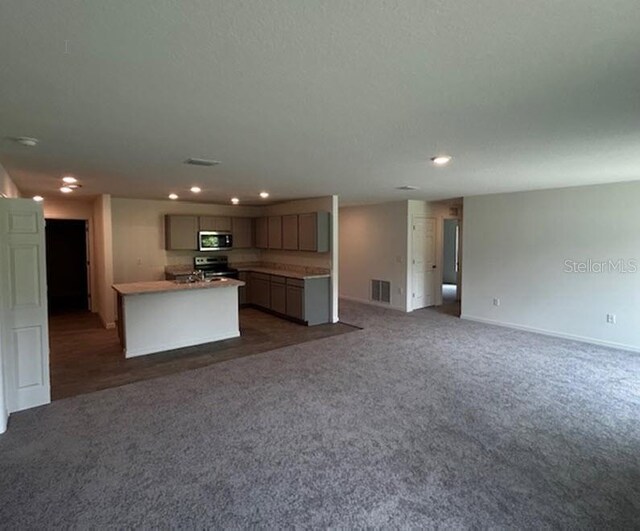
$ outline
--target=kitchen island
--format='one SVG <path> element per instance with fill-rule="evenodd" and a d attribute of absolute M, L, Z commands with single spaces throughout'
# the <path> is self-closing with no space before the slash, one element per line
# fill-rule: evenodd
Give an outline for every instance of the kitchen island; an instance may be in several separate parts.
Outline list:
<path fill-rule="evenodd" d="M 173 281 L 138 282 L 112 285 L 118 297 L 118 330 L 125 357 L 130 358 L 190 346 L 227 339 L 239 336 L 238 287 L 243 286 L 244 282 L 228 278 L 190 283 L 180 283 Z"/>

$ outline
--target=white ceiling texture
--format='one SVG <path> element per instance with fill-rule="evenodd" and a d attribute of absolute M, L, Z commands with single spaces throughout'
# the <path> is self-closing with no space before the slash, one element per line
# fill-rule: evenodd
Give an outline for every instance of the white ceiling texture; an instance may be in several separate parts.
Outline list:
<path fill-rule="evenodd" d="M 631 0 L 1 0 L 0 5 L 0 160 L 24 193 L 57 196 L 61 175 L 73 174 L 84 184 L 76 194 L 112 193 L 116 196 L 162 198 L 174 191 L 186 197 L 191 184 L 203 187 L 200 200 L 225 202 L 234 195 L 249 203 L 265 188 L 276 200 L 338 193 L 345 202 L 369 202 L 411 198 L 439 199 L 487 193 L 640 179 L 640 1 Z M 188 156 L 221 160 L 218 166 L 206 168 L 183 165 Z M 447 168 L 433 168 L 428 159 L 443 152 L 454 156 Z M 18 136 L 38 137 L 39 146 L 27 149 L 9 139 Z M 414 193 L 394 189 L 404 184 L 419 187 Z"/>

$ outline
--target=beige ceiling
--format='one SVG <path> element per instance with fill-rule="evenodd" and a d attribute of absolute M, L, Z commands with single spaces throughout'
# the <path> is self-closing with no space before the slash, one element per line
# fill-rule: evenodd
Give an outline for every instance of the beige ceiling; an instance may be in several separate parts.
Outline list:
<path fill-rule="evenodd" d="M 185 195 L 192 183 L 203 186 L 202 200 L 225 201 L 234 194 L 248 201 L 267 188 L 275 199 L 335 194 L 350 202 L 414 198 L 437 199 L 492 192 L 633 180 L 640 178 L 640 2 L 636 0 L 64 0 L 3 0 L 0 4 L 0 160 L 24 192 L 58 196 L 59 177 L 69 172 L 82 180 L 82 194 L 111 193 L 118 196 L 164 198 L 171 190 Z M 181 164 L 188 157 L 205 157 L 223 161 L 217 168 L 199 168 Z M 455 157 L 449 168 L 430 167 L 428 158 L 443 151 Z M 40 138 L 37 148 L 21 147 L 6 138 L 23 135 Z M 399 185 L 418 185 L 418 192 L 396 191 Z"/>

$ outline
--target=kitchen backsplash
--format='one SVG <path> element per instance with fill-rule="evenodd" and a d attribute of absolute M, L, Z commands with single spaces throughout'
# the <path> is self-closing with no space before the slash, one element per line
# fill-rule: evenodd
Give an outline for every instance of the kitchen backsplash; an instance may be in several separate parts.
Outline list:
<path fill-rule="evenodd" d="M 200 253 L 192 251 L 166 251 L 166 265 L 172 266 L 175 265 L 179 265 L 192 264 L 194 256 L 211 256 L 222 255 L 228 257 L 229 262 L 245 262 L 260 261 L 260 251 L 248 249 L 249 250 L 234 250 L 217 253 Z"/>

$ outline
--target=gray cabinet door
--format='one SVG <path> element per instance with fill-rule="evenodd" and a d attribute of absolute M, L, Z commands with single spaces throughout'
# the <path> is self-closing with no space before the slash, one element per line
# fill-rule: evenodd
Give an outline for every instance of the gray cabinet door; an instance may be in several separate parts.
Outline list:
<path fill-rule="evenodd" d="M 292 215 L 288 215 L 282 216 L 282 248 L 286 250 L 298 250 L 298 217 L 297 213 Z"/>
<path fill-rule="evenodd" d="M 270 287 L 270 309 L 277 312 L 284 314 L 286 313 L 286 288 L 285 284 L 281 283 L 271 282 Z"/>
<path fill-rule="evenodd" d="M 251 302 L 259 307 L 270 308 L 270 282 L 261 278 L 256 278 L 256 275 L 251 275 Z"/>
<path fill-rule="evenodd" d="M 252 248 L 254 245 L 254 231 L 253 218 L 237 217 L 232 218 L 232 226 L 231 230 L 233 239 L 233 248 L 241 249 L 242 248 Z"/>
<path fill-rule="evenodd" d="M 187 215 L 167 215 L 165 218 L 165 247 L 169 250 L 197 250 L 198 217 Z"/>
<path fill-rule="evenodd" d="M 215 219 L 215 223 L 216 229 L 214 230 L 221 231 L 230 232 L 232 229 L 232 218 L 228 216 L 217 216 L 213 219 Z"/>
<path fill-rule="evenodd" d="M 299 250 L 303 251 L 320 252 L 328 252 L 330 247 L 329 212 L 314 212 L 312 213 L 299 214 L 298 218 L 299 234 Z"/>
<path fill-rule="evenodd" d="M 238 288 L 238 297 L 239 305 L 245 305 L 248 301 L 248 297 L 247 297 L 249 285 L 248 284 L 248 273 L 244 272 L 239 272 L 238 276 L 239 280 L 245 282 L 245 285 Z"/>
<path fill-rule="evenodd" d="M 282 249 L 282 216 L 270 216 L 268 219 L 268 249 Z"/>
<path fill-rule="evenodd" d="M 286 315 L 300 320 L 304 320 L 304 289 L 297 286 L 286 285 Z"/>
<path fill-rule="evenodd" d="M 257 248 L 264 249 L 268 248 L 268 218 L 264 217 L 260 217 L 255 219 L 255 245 Z"/>
<path fill-rule="evenodd" d="M 311 251 L 315 252 L 317 249 L 317 218 L 316 213 L 308 213 L 298 215 L 299 223 L 299 250 L 304 251 Z"/>
<path fill-rule="evenodd" d="M 227 232 L 232 230 L 232 222 L 231 217 L 221 216 L 199 216 L 199 230 L 222 231 Z"/>

